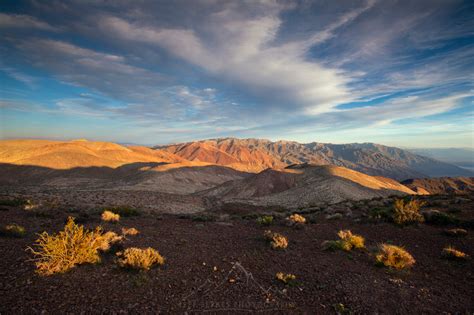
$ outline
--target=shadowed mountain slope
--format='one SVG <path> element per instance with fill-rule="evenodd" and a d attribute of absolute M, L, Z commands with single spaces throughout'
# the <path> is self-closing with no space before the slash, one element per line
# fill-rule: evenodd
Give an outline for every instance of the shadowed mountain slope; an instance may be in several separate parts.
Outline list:
<path fill-rule="evenodd" d="M 212 165 L 197 165 L 187 166 L 188 163 L 171 164 L 151 162 L 126 164 L 116 168 L 104 167 L 80 167 L 68 169 L 54 169 L 36 166 L 5 164 L 0 164 L 0 186 L 40 186 L 44 188 L 67 189 L 73 188 L 90 190 L 95 189 L 130 190 L 152 191 L 177 194 L 188 194 L 214 187 L 228 181 L 242 178 L 249 175 L 230 168 Z"/>
<path fill-rule="evenodd" d="M 421 192 L 425 191 L 431 194 L 465 194 L 474 192 L 474 177 L 459 177 L 455 178 L 445 177 L 440 178 L 412 179 L 401 182 L 406 186 L 409 187 L 414 191 Z"/>

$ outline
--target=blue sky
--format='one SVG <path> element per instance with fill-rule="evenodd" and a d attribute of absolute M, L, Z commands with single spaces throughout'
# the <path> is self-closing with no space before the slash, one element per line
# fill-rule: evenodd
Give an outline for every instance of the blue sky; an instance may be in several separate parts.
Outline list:
<path fill-rule="evenodd" d="M 40 138 L 63 139 L 85 138 L 126 143 L 157 144 L 220 137 L 260 138 L 341 143 L 372 142 L 405 147 L 474 147 L 474 3 L 470 1 L 276 1 L 229 1 L 209 0 L 165 1 L 17 1 L 0 2 L 0 138 Z"/>

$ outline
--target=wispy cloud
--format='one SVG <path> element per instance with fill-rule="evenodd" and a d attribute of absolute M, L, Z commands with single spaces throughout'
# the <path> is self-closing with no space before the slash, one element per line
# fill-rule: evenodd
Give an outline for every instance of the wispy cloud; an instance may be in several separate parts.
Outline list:
<path fill-rule="evenodd" d="M 213 14 L 207 20 L 209 30 L 205 39 L 191 29 L 179 29 L 159 28 L 132 23 L 118 17 L 105 17 L 101 23 L 101 28 L 106 32 L 121 39 L 136 42 L 143 42 L 159 46 L 175 56 L 200 67 L 209 72 L 245 86 L 246 90 L 258 96 L 265 95 L 266 99 L 273 95 L 272 110 L 277 106 L 287 106 L 290 101 L 293 107 L 301 107 L 311 113 L 326 111 L 338 104 L 352 99 L 346 85 L 350 79 L 341 69 L 328 68 L 314 61 L 308 61 L 306 55 L 312 46 L 323 42 L 332 36 L 336 29 L 350 22 L 372 7 L 373 1 L 363 6 L 343 15 L 325 29 L 304 40 L 289 42 L 278 45 L 274 44 L 282 22 L 278 15 L 280 10 L 269 11 L 266 15 L 250 16 L 236 15 L 234 11 L 224 9 Z"/>
<path fill-rule="evenodd" d="M 0 65 L 0 71 L 2 71 L 12 78 L 18 81 L 23 83 L 29 87 L 34 89 L 37 85 L 36 84 L 37 78 L 34 77 L 30 75 L 23 73 L 22 72 L 10 67 Z"/>
<path fill-rule="evenodd" d="M 0 29 L 35 29 L 47 31 L 59 31 L 59 29 L 41 20 L 34 17 L 28 15 L 16 14 L 10 14 L 0 13 Z"/>

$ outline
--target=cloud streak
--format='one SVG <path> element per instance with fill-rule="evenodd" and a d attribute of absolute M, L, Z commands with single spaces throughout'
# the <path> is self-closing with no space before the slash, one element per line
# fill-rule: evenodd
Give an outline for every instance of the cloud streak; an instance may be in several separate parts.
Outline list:
<path fill-rule="evenodd" d="M 34 17 L 28 15 L 16 14 L 8 14 L 0 13 L 0 29 L 36 29 L 40 30 L 57 32 L 59 29 L 43 21 Z"/>

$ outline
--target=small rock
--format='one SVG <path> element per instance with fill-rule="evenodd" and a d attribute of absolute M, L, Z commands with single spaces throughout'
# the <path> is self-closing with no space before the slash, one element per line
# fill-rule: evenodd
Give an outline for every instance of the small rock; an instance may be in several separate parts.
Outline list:
<path fill-rule="evenodd" d="M 342 217 L 344 216 L 340 213 L 335 213 L 333 214 L 327 215 L 325 218 L 328 220 L 336 220 L 344 218 Z"/>

